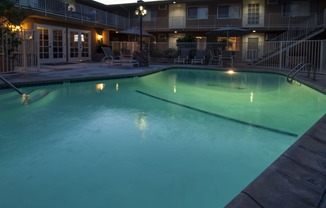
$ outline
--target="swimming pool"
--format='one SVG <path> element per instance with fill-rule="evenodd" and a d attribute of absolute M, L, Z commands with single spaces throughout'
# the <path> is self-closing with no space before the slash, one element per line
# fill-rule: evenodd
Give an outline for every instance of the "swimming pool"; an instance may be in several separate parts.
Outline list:
<path fill-rule="evenodd" d="M 30 95 L 30 105 L 22 105 L 19 96 L 14 93 L 0 92 L 0 114 L 2 118 L 0 122 L 0 206 L 5 207 L 222 207 L 227 203 L 283 152 L 319 118 L 325 113 L 326 96 L 303 85 L 289 85 L 283 76 L 273 74 L 237 73 L 230 74 L 220 71 L 173 69 L 138 78 L 120 79 L 39 87 Z"/>

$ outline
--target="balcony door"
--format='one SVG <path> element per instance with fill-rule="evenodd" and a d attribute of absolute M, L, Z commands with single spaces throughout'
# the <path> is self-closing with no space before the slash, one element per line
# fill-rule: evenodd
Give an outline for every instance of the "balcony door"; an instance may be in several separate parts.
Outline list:
<path fill-rule="evenodd" d="M 186 5 L 184 4 L 170 4 L 169 7 L 169 28 L 172 29 L 176 29 L 185 28 L 186 26 Z"/>
<path fill-rule="evenodd" d="M 67 62 L 66 61 L 66 32 L 65 28 L 45 25 L 36 25 L 36 26 L 38 33 L 38 47 L 40 64 L 49 63 Z"/>
<path fill-rule="evenodd" d="M 68 54 L 69 52 L 68 61 L 70 62 L 74 62 L 91 60 L 91 35 L 90 31 L 79 30 L 75 29 L 68 29 L 68 39 L 69 43 L 68 48 Z"/>
<path fill-rule="evenodd" d="M 256 1 L 248 0 L 243 0 L 243 26 L 246 27 L 256 27 L 254 28 L 260 27 L 264 27 L 265 11 L 265 0 L 254 0 Z"/>

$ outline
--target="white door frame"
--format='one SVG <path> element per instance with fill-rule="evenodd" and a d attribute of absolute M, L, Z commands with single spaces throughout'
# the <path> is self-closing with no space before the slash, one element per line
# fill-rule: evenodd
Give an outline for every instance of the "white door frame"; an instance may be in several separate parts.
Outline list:
<path fill-rule="evenodd" d="M 169 28 L 171 29 L 175 29 L 186 28 L 186 4 L 182 3 L 177 3 L 179 4 L 170 4 L 169 7 Z"/>
<path fill-rule="evenodd" d="M 37 37 L 36 39 L 37 43 L 38 59 L 40 64 L 49 63 L 67 62 L 66 61 L 66 30 L 64 27 L 60 27 L 48 25 L 39 24 L 35 24 L 35 28 L 37 32 Z"/>
<path fill-rule="evenodd" d="M 68 28 L 68 62 L 73 62 L 86 61 L 91 60 L 91 31 Z"/>

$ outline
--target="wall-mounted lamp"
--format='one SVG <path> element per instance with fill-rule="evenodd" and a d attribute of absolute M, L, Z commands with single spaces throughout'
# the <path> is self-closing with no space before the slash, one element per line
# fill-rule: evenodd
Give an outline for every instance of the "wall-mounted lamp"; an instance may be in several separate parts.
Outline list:
<path fill-rule="evenodd" d="M 98 42 L 99 40 L 101 43 L 103 36 L 99 34 L 98 34 L 97 35 Z"/>

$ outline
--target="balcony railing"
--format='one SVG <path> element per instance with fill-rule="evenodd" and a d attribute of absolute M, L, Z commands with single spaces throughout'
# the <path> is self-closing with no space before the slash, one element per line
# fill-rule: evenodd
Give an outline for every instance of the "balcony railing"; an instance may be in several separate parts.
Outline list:
<path fill-rule="evenodd" d="M 265 14 L 261 13 L 256 21 L 249 21 L 251 16 L 247 14 L 243 14 L 240 18 L 233 18 L 220 19 L 215 15 L 209 15 L 207 19 L 189 19 L 185 16 L 163 17 L 152 17 L 150 21 L 143 20 L 143 26 L 144 30 L 153 31 L 160 31 L 181 29 L 202 31 L 200 30 L 211 30 L 219 27 L 228 26 L 240 27 L 251 28 L 261 28 L 269 30 L 277 29 L 286 30 L 290 28 L 295 27 L 302 26 L 302 22 L 307 20 L 308 16 L 297 16 L 285 15 L 281 13 L 267 13 Z M 139 18 L 133 18 L 129 21 L 131 22 L 131 27 L 138 27 L 139 23 Z M 310 15 L 316 15 L 315 13 Z"/>
<path fill-rule="evenodd" d="M 219 27 L 230 26 L 252 28 L 261 28 L 270 30 L 277 29 L 282 29 L 286 30 L 292 27 L 297 27 L 301 25 L 301 23 L 309 17 L 305 16 L 300 16 L 286 15 L 282 13 L 261 13 L 256 16 L 255 21 L 252 21 L 252 15 L 244 14 L 238 18 L 227 18 L 221 19 L 216 16 L 218 15 L 210 15 L 205 19 L 189 19 L 185 16 L 163 17 L 151 17 L 150 21 L 143 20 L 143 29 L 150 31 L 157 31 L 176 30 L 180 29 L 200 31 L 205 30 L 212 30 Z M 101 10 L 76 3 L 72 3 L 68 1 L 48 0 L 13 0 L 16 4 L 23 8 L 40 12 L 45 16 L 54 15 L 59 16 L 67 20 L 75 20 L 90 24 L 113 28 L 120 30 L 139 26 L 139 18 L 130 18 L 124 17 Z"/>
<path fill-rule="evenodd" d="M 68 1 L 48 0 L 14 0 L 15 3 L 22 8 L 31 10 L 39 12 L 45 16 L 55 15 L 63 18 L 66 20 L 76 20 L 85 23 L 108 27 L 118 29 L 118 30 L 123 29 L 129 28 L 129 18 L 124 17 L 101 10 L 91 7 L 76 3 L 72 3 Z"/>

